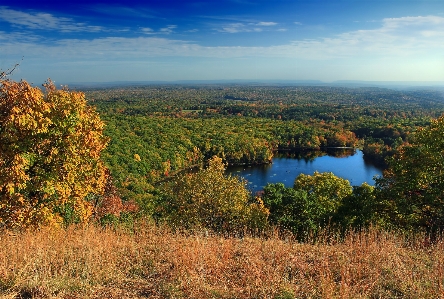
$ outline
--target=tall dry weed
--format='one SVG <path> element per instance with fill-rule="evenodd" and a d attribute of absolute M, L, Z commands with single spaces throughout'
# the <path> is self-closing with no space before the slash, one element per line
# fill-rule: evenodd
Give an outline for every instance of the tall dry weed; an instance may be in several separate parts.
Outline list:
<path fill-rule="evenodd" d="M 184 234 L 141 223 L 135 231 L 108 229 L 92 226 L 81 228 L 71 227 L 65 230 L 47 230 L 31 231 L 14 234 L 6 231 L 0 233 L 0 297 L 5 298 L 275 298 L 439 298 L 444 297 L 443 288 L 444 253 L 442 241 L 429 245 L 422 236 L 411 239 L 374 229 L 367 232 L 350 233 L 340 240 L 322 239 L 306 244 L 296 242 L 289 238 L 284 239 L 273 236 L 266 238 L 229 238 L 203 233 Z"/>

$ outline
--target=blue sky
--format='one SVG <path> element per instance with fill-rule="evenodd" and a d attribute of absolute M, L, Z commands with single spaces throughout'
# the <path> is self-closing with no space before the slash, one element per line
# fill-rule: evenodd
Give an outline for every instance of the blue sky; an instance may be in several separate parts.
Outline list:
<path fill-rule="evenodd" d="M 393 81 L 438 81 L 444 83 L 444 0 L 291 0 L 255 1 L 251 0 L 187 1 L 153 0 L 148 1 L 120 0 L 98 1 L 71 0 L 59 1 L 20 1 L 1 0 L 0 5 L 0 68 L 4 70 L 20 61 L 20 65 L 13 75 L 13 79 L 24 79 L 39 85 L 49 78 L 61 83 L 85 82 L 175 80 L 320 80 L 328 82 L 339 80 Z"/>

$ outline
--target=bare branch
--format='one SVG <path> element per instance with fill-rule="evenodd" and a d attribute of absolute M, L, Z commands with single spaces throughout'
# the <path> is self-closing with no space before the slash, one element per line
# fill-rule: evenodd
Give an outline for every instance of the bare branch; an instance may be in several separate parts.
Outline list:
<path fill-rule="evenodd" d="M 20 64 L 21 63 L 16 63 L 13 67 L 6 70 L 7 71 L 1 71 L 0 69 L 0 80 L 2 80 L 11 75 Z M 23 56 L 21 60 L 23 61 Z"/>

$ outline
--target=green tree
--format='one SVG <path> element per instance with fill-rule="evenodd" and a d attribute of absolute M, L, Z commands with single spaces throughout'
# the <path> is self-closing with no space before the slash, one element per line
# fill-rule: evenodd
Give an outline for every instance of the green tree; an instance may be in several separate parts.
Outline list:
<path fill-rule="evenodd" d="M 188 228 L 205 228 L 220 232 L 230 232 L 241 231 L 245 229 L 259 229 L 264 228 L 267 222 L 268 211 L 259 199 L 252 199 L 249 191 L 246 187 L 246 182 L 236 177 L 224 175 L 225 166 L 222 162 L 222 158 L 214 157 L 209 160 L 208 167 L 195 173 L 187 173 L 179 175 L 164 186 L 164 196 L 158 210 L 158 218 L 169 223 L 175 227 Z"/>
<path fill-rule="evenodd" d="M 353 193 L 343 198 L 336 214 L 333 218 L 333 222 L 340 224 L 344 229 L 355 228 L 361 229 L 369 226 L 372 224 L 380 224 L 383 220 L 382 216 L 379 212 L 380 208 L 379 204 L 376 200 L 376 196 L 374 191 L 374 187 L 367 184 L 368 183 L 364 183 L 360 186 L 353 186 Z"/>
<path fill-rule="evenodd" d="M 386 204 L 387 212 L 395 224 L 407 228 L 421 228 L 432 232 L 441 231 L 444 226 L 444 115 L 433 121 L 429 126 L 421 129 L 414 133 L 409 144 L 405 144 L 399 147 L 397 152 L 389 161 L 389 167 L 384 173 L 383 178 L 377 180 L 377 187 L 381 197 Z"/>
<path fill-rule="evenodd" d="M 319 221 L 322 217 L 316 201 L 311 200 L 306 191 L 286 187 L 281 183 L 274 184 L 266 184 L 262 198 L 265 206 L 270 210 L 269 221 L 271 224 L 290 231 L 297 235 L 301 240 L 310 232 L 316 231 L 320 225 Z"/>
<path fill-rule="evenodd" d="M 1 80 L 0 86 L 0 224 L 9 227 L 20 227 L 44 225 L 59 225 L 63 217 L 69 214 L 81 221 L 87 221 L 92 212 L 93 206 L 86 198 L 93 193 L 101 193 L 106 179 L 105 168 L 100 159 L 101 151 L 106 147 L 108 140 L 102 134 L 104 125 L 93 108 L 88 106 L 83 93 L 70 91 L 65 88 L 58 91 L 50 80 L 45 86 L 46 92 L 42 92 L 39 88 L 30 86 L 26 81 L 17 82 L 9 80 Z"/>
<path fill-rule="evenodd" d="M 286 188 L 282 183 L 272 184 L 268 184 L 264 189 L 263 200 L 264 204 L 270 211 L 269 219 L 270 223 L 291 231 L 297 235 L 299 239 L 303 240 L 309 233 L 316 233 L 319 229 L 331 223 L 335 216 L 344 199 L 352 194 L 352 188 L 347 180 L 339 178 L 330 173 L 322 173 L 316 172 L 312 175 L 301 174 L 297 177 L 293 188 Z"/>

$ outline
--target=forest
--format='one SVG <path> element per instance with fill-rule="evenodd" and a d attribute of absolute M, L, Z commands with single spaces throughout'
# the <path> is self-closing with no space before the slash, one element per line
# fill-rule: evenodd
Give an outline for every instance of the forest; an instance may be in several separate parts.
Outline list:
<path fill-rule="evenodd" d="M 242 242 L 247 240 L 257 254 L 269 239 L 272 247 L 291 239 L 294 244 L 347 244 L 353 251 L 360 246 L 354 238 L 363 238 L 371 244 L 389 244 L 396 253 L 403 248 L 412 259 L 416 249 L 437 246 L 422 255 L 423 259 L 432 259 L 429 253 L 438 254 L 444 225 L 444 137 L 444 95 L 435 89 L 396 90 L 375 87 L 355 88 L 324 86 L 175 85 L 132 86 L 105 88 L 87 88 L 81 91 L 64 87 L 58 90 L 50 79 L 42 88 L 32 86 L 24 81 L 16 82 L 4 79 L 0 88 L 0 238 L 13 249 L 16 243 L 9 236 L 58 228 L 83 240 L 90 237 L 71 228 L 105 229 L 92 234 L 106 234 L 108 229 L 114 230 L 103 242 L 115 242 L 114 237 L 125 236 L 135 249 L 138 236 L 148 236 L 165 245 L 179 240 L 188 244 L 191 238 L 207 237 L 206 242 Z M 273 156 L 280 151 L 302 151 L 314 157 L 331 147 L 361 148 L 366 158 L 384 166 L 384 175 L 372 186 L 365 184 L 355 186 L 331 173 L 300 174 L 291 188 L 280 183 L 268 184 L 258 195 L 249 192 L 245 179 L 225 174 L 226 166 L 272 163 Z M 413 290 L 399 279 L 390 287 L 381 280 L 368 290 L 369 298 L 385 297 L 395 298 L 397 293 L 407 294 Z M 277 276 L 286 278 L 264 292 L 276 298 L 297 298 L 283 286 L 294 288 L 296 272 L 286 269 Z M 0 258 L 0 292 L 8 292 L 16 286 L 19 272 L 7 266 L 7 261 Z M 132 277 L 152 277 L 144 271 L 165 266 L 165 259 L 157 260 L 164 247 L 149 261 L 134 261 L 141 268 L 125 270 Z M 186 294 L 182 274 L 165 270 L 161 276 Z M 428 287 L 427 280 L 416 290 L 419 297 L 441 292 L 441 288 Z M 33 298 L 40 290 L 21 286 L 22 297 Z M 431 278 L 442 266 L 433 264 L 421 273 Z M 344 288 L 331 278 L 332 294 L 344 294 Z M 323 284 L 313 286 L 313 292 L 322 297 L 328 293 Z M 198 283 L 202 298 L 214 298 Z M 336 264 L 331 270 L 336 271 L 342 261 L 336 257 L 330 260 Z M 223 296 L 250 297 L 219 290 Z M 229 263 L 235 266 L 236 253 L 230 251 Z M 70 269 L 66 275 L 81 276 L 80 270 Z M 363 294 L 365 288 L 356 286 L 353 295 Z M 13 255 L 19 265 L 22 261 L 23 254 Z M 381 268 L 382 277 L 392 277 Z M 64 238 L 58 230 L 53 238 Z M 169 275 L 179 275 L 173 283 Z M 142 251 L 157 245 L 149 243 Z M 200 241 L 189 246 L 199 247 Z M 317 247 L 309 247 L 330 254 Z M 117 261 L 123 253 L 117 253 Z"/>
<path fill-rule="evenodd" d="M 66 162 L 67 148 L 78 147 L 72 150 L 72 155 L 80 155 L 79 161 L 70 161 L 76 165 L 89 159 L 89 175 L 73 173 L 72 181 L 96 176 L 96 187 L 106 188 L 107 195 L 94 195 L 93 187 L 71 190 L 61 206 L 57 204 L 46 207 L 65 224 L 81 222 L 94 215 L 103 221 L 120 221 L 118 217 L 148 217 L 156 221 L 174 223 L 177 218 L 187 227 L 206 227 L 227 232 L 238 229 L 240 224 L 230 218 L 230 212 L 220 211 L 224 216 L 216 223 L 181 214 L 183 209 L 194 210 L 201 214 L 212 213 L 223 206 L 221 202 L 233 200 L 255 210 L 262 220 L 239 220 L 246 229 L 261 230 L 270 225 L 281 227 L 301 235 L 328 224 L 343 227 L 366 226 L 377 223 L 390 226 L 402 224 L 403 228 L 440 229 L 440 211 L 419 212 L 411 207 L 405 211 L 411 221 L 401 220 L 399 215 L 389 215 L 380 211 L 391 208 L 391 204 L 383 200 L 399 179 L 394 169 L 415 147 L 426 146 L 430 152 L 431 144 L 418 144 L 422 130 L 430 130 L 435 123 L 440 123 L 444 107 L 444 94 L 432 89 L 396 90 L 374 87 L 356 88 L 316 86 L 181 85 L 139 86 L 87 89 L 80 92 L 67 89 L 56 90 L 52 82 L 46 84 L 46 95 L 23 82 L 15 83 L 5 80 L 2 85 L 3 111 L 9 109 L 2 121 L 3 165 L 20 157 L 24 162 L 21 170 L 29 181 L 4 175 L 2 191 L 27 189 L 17 193 L 24 197 L 49 197 L 43 190 L 50 178 L 43 172 L 53 169 L 55 177 L 61 170 L 48 162 L 48 152 Z M 371 186 L 351 186 L 349 182 L 326 174 L 314 174 L 308 178 L 296 178 L 294 187 L 287 191 L 280 186 L 267 186 L 260 197 L 248 193 L 243 179 L 225 176 L 224 169 L 227 165 L 240 165 L 271 163 L 274 153 L 284 150 L 301 150 L 313 157 L 320 154 L 328 147 L 347 147 L 363 149 L 364 157 L 387 168 L 383 178 L 377 181 L 376 189 Z M 224 195 L 222 191 L 205 198 L 204 193 L 212 194 L 215 185 L 223 185 L 228 179 L 242 192 L 236 195 Z M 423 197 L 423 186 L 400 186 L 407 188 L 408 197 Z M 69 143 L 66 136 L 73 135 L 75 130 L 86 130 L 83 134 L 90 137 L 83 140 L 76 136 Z M 46 112 L 37 101 L 29 108 L 29 92 L 48 107 Z M 22 147 L 9 144 L 12 138 L 27 138 Z M 82 153 L 81 147 L 94 147 L 96 154 Z M 37 141 L 48 146 L 37 151 L 32 143 Z M 76 193 L 87 200 L 69 203 Z M 38 177 L 39 192 L 31 186 L 33 179 Z M 211 197 L 220 199 L 220 203 L 208 203 Z M 17 131 L 17 125 L 24 126 L 24 132 Z M 202 212 L 206 205 L 213 205 L 207 212 Z M 302 212 L 307 214 L 307 220 L 301 220 Z M 53 196 L 60 197 L 58 186 Z M 216 176 L 209 183 L 210 172 Z M 14 200 L 4 200 L 7 207 Z M 5 215 L 6 219 L 23 217 Z M 295 222 L 289 221 L 295 217 L 299 219 Z M 70 101 L 69 106 L 62 101 Z"/>
<path fill-rule="evenodd" d="M 123 200 L 136 200 L 160 219 L 169 218 L 158 211 L 164 211 L 165 200 L 169 204 L 174 201 L 164 182 L 182 170 L 206 163 L 215 156 L 227 165 L 269 163 L 276 151 L 287 149 L 296 150 L 305 149 L 317 153 L 328 147 L 361 147 L 365 157 L 387 167 L 391 158 L 415 142 L 415 132 L 429 126 L 444 113 L 444 99 L 442 93 L 429 89 L 404 91 L 381 88 L 354 88 L 319 86 L 248 86 L 236 85 L 182 86 L 167 85 L 163 86 L 141 86 L 85 90 L 86 97 L 97 110 L 106 124 L 105 133 L 111 140 L 102 157 L 110 170 Z M 304 192 L 301 199 L 296 199 L 292 194 L 287 200 L 283 194 L 293 190 L 280 190 L 281 186 L 269 186 L 264 190 L 263 203 L 270 214 L 268 219 L 271 224 L 285 227 L 300 234 L 324 226 L 326 222 L 341 226 L 365 226 L 376 222 L 391 225 L 400 223 L 399 215 L 387 215 L 375 211 L 389 209 L 384 200 L 390 169 L 385 178 L 378 182 L 378 200 L 371 199 L 376 193 L 371 186 L 350 186 L 349 182 L 344 182 L 349 191 L 332 204 L 335 199 L 320 200 L 314 189 L 327 192 L 324 187 L 297 187 L 296 181 L 294 190 Z M 429 228 L 432 220 L 410 215 L 415 223 L 401 221 L 404 228 Z M 306 224 L 283 223 L 279 217 L 295 217 Z M 315 179 L 309 184 L 331 184 L 336 178 L 325 178 L 319 180 Z M 301 220 L 301 211 L 312 210 L 306 220 Z M 284 207 L 286 200 L 291 206 L 301 200 L 298 207 Z M 282 200 L 279 208 L 275 208 L 275 200 Z M 321 206 L 327 202 L 330 207 Z M 314 206 L 307 208 L 307 202 Z M 331 194 L 338 193 L 332 189 Z"/>

